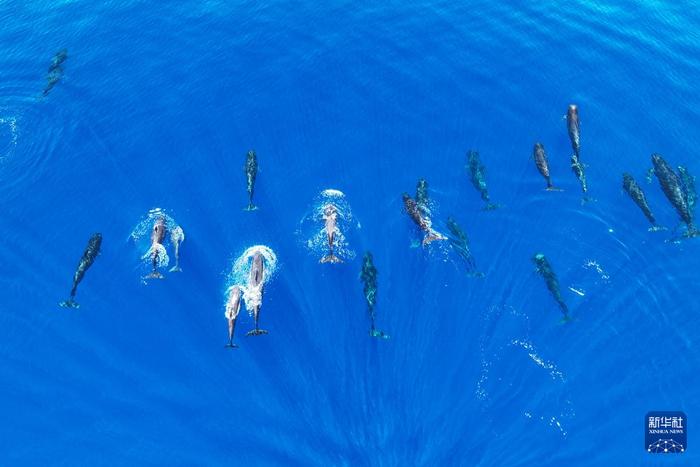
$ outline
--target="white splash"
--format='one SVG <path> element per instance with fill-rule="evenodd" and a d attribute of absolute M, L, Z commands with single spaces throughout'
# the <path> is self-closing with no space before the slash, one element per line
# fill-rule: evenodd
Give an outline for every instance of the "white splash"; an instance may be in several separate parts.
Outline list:
<path fill-rule="evenodd" d="M 594 269 L 599 275 L 602 280 L 606 281 L 610 279 L 610 277 L 603 269 L 597 261 L 593 260 L 587 259 L 584 263 L 583 267 L 587 269 Z"/>
<path fill-rule="evenodd" d="M 134 241 L 137 241 L 146 236 L 150 239 L 150 235 L 155 221 L 162 218 L 165 222 L 166 230 L 171 232 L 179 226 L 176 221 L 164 210 L 160 208 L 156 208 L 149 210 L 145 217 L 134 227 L 129 237 Z"/>
<path fill-rule="evenodd" d="M 17 145 L 18 139 L 18 134 L 17 117 L 0 117 L 0 127 L 7 127 L 9 134 L 9 142 L 1 148 L 2 152 L 0 155 L 0 160 L 10 155 L 14 150 Z"/>
<path fill-rule="evenodd" d="M 246 308 L 249 314 L 252 314 L 254 310 L 262 305 L 262 294 L 264 285 L 271 281 L 277 268 L 277 259 L 276 255 L 272 249 L 265 245 L 256 245 L 246 249 L 238 258 L 234 263 L 232 270 L 227 281 L 227 294 L 233 286 L 238 285 L 242 290 Z M 262 254 L 264 267 L 262 283 L 256 287 L 249 285 L 249 278 L 252 265 L 252 259 L 256 253 Z"/>
<path fill-rule="evenodd" d="M 514 339 L 511 344 L 522 348 L 528 352 L 528 356 L 539 366 L 548 371 L 553 380 L 559 380 L 564 381 L 565 379 L 564 374 L 558 369 L 554 363 L 546 361 L 538 355 L 532 343 L 526 341 L 522 341 L 518 339 Z"/>
<path fill-rule="evenodd" d="M 147 251 L 139 256 L 142 261 L 142 267 L 148 269 L 152 268 L 154 254 L 156 254 L 156 267 L 161 268 L 168 266 L 170 259 L 165 244 L 152 245 L 151 235 L 155 222 L 162 219 L 165 225 L 166 235 L 169 233 L 168 238 L 173 247 L 179 239 L 180 242 L 184 240 L 184 231 L 177 223 L 174 218 L 161 208 L 153 208 L 147 212 L 145 216 L 140 220 L 129 235 L 129 239 L 134 242 L 139 251 Z"/>
<path fill-rule="evenodd" d="M 164 246 L 160 244 L 153 244 L 148 250 L 142 257 L 141 259 L 151 264 L 155 255 L 156 259 L 156 263 L 157 267 L 161 268 L 166 267 L 169 263 L 169 257 L 166 250 Z"/>
<path fill-rule="evenodd" d="M 334 230 L 333 253 L 343 260 L 351 260 L 355 257 L 355 253 L 350 247 L 347 234 L 354 229 L 359 227 L 359 222 L 355 222 L 353 216 L 351 208 L 343 192 L 336 189 L 325 189 L 316 197 L 308 214 L 304 216 L 300 222 L 300 227 L 297 233 L 304 236 L 303 244 L 314 256 L 325 257 L 329 252 L 327 231 L 326 233 L 327 208 L 333 207 L 336 217 L 336 225 Z"/>
<path fill-rule="evenodd" d="M 341 198 L 346 196 L 345 195 L 342 191 L 334 189 L 326 189 L 321 192 L 321 195 L 325 197 L 337 197 Z"/>

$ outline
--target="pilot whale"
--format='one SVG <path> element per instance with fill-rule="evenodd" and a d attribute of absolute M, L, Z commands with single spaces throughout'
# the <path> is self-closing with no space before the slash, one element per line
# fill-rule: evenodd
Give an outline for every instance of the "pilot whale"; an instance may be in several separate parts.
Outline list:
<path fill-rule="evenodd" d="M 699 235 L 694 225 L 691 212 L 687 200 L 687 196 L 683 189 L 682 182 L 671 166 L 665 161 L 661 155 L 654 153 L 652 156 L 652 162 L 655 174 L 667 199 L 676 210 L 680 217 L 687 226 L 688 230 L 686 236 L 693 237 Z"/>
<path fill-rule="evenodd" d="M 236 348 L 239 346 L 233 343 L 233 339 L 236 321 L 240 310 L 241 302 L 241 294 L 242 294 L 240 286 L 235 285 L 230 288 L 226 305 L 225 317 L 228 321 L 228 331 L 229 341 L 226 346 L 232 348 Z"/>
<path fill-rule="evenodd" d="M 73 278 L 73 282 L 69 299 L 60 303 L 60 306 L 67 307 L 78 308 L 79 304 L 74 300 L 77 290 L 78 285 L 82 280 L 86 272 L 94 262 L 98 255 L 99 255 L 102 241 L 102 235 L 99 233 L 94 233 L 88 241 L 88 244 L 81 258 Z"/>
<path fill-rule="evenodd" d="M 424 246 L 435 240 L 448 240 L 445 236 L 436 231 L 432 228 L 432 224 L 430 218 L 422 212 L 416 201 L 411 198 L 409 194 L 404 193 L 402 195 L 406 211 L 415 224 L 425 233 L 422 243 Z"/>

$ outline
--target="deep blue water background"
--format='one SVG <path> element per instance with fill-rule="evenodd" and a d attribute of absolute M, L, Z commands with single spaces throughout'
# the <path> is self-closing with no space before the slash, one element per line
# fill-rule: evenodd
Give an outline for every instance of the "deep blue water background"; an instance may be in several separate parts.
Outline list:
<path fill-rule="evenodd" d="M 695 408 L 700 401 L 697 284 L 699 239 L 667 244 L 670 232 L 650 233 L 643 215 L 621 191 L 621 172 L 631 171 L 641 183 L 661 224 L 674 228 L 679 220 L 657 185 L 643 180 L 654 151 L 700 175 L 697 83 L 700 52 L 700 14 L 692 2 L 520 2 L 517 7 L 498 2 L 205 2 L 10 2 L 0 3 L 0 239 L 0 457 L 3 465 L 635 465 L 700 464 Z M 280 270 L 265 292 L 262 320 L 270 335 L 246 339 L 249 317 L 238 324 L 240 350 L 227 351 L 222 293 L 231 263 L 246 247 L 260 242 L 277 251 Z M 324 188 L 343 189 L 361 227 L 351 239 L 358 258 L 342 266 L 319 265 L 294 233 L 316 194 Z M 419 176 L 429 180 L 438 230 L 452 214 L 467 232 L 484 279 L 470 278 L 438 249 L 409 248 L 416 232 L 401 207 L 401 192 L 413 192 Z M 139 279 L 138 250 L 127 238 L 135 224 L 154 206 L 169 210 L 187 232 L 180 259 L 184 273 L 144 286 Z M 644 415 L 651 410 L 684 410 L 690 419 L 689 451 L 681 456 L 648 455 L 644 450 Z M 370 340 L 359 274 L 361 254 L 370 249 L 379 272 L 378 326 L 393 336 L 389 341 Z M 569 103 L 579 104 L 583 152 L 593 203 L 582 205 L 577 181 L 569 169 L 570 148 L 563 116 Z M 89 235 L 103 232 L 103 252 L 78 289 L 79 310 L 59 309 Z M 529 258 L 544 252 L 556 270 L 575 322 L 559 326 L 560 314 Z M 465 154 L 470 147 L 481 151 L 492 199 L 504 207 L 487 213 L 464 172 Z M 258 152 L 257 212 L 247 213 L 243 161 L 249 148 Z M 545 143 L 558 193 L 548 193 L 530 158 L 534 141 Z M 39 98 L 51 58 L 62 47 L 68 48 L 65 77 L 44 100 Z M 596 260 L 608 279 L 584 263 Z"/>

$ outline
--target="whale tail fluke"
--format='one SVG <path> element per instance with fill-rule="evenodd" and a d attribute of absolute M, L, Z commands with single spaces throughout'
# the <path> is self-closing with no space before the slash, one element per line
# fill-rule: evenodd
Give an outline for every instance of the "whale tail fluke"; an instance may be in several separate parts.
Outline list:
<path fill-rule="evenodd" d="M 268 332 L 269 331 L 256 328 L 246 333 L 246 336 L 250 336 L 263 335 L 268 334 Z"/>
<path fill-rule="evenodd" d="M 68 300 L 60 302 L 59 306 L 66 308 L 79 308 L 80 305 L 75 301 L 74 302 L 73 298 L 69 298 Z"/>
<path fill-rule="evenodd" d="M 369 335 L 372 337 L 383 339 L 387 340 L 390 339 L 390 336 L 382 331 L 374 329 L 371 329 Z"/>
<path fill-rule="evenodd" d="M 550 184 L 545 190 L 547 191 L 554 192 L 561 192 L 565 190 Z"/>
<path fill-rule="evenodd" d="M 490 211 L 498 209 L 500 206 L 499 204 L 488 202 L 484 208 L 482 209 L 485 211 Z"/>
<path fill-rule="evenodd" d="M 246 211 L 253 211 L 258 209 L 257 205 L 256 207 L 251 201 L 246 208 L 243 209 Z"/>
<path fill-rule="evenodd" d="M 432 230 L 426 234 L 422 242 L 422 245 L 425 246 L 434 241 L 441 240 L 447 240 L 447 237 L 446 237 L 438 232 Z"/>
<path fill-rule="evenodd" d="M 334 264 L 343 262 L 344 261 L 332 253 L 320 259 L 320 263 L 330 263 Z"/>
<path fill-rule="evenodd" d="M 172 267 L 169 271 L 170 272 L 182 272 L 182 268 L 178 265 L 176 263 L 176 265 Z"/>
<path fill-rule="evenodd" d="M 656 232 L 668 230 L 667 228 L 662 226 L 654 225 L 647 230 L 650 232 Z"/>
<path fill-rule="evenodd" d="M 239 348 L 239 346 L 238 345 L 231 342 L 227 343 L 224 347 L 232 349 Z"/>
<path fill-rule="evenodd" d="M 153 271 L 144 277 L 146 279 L 162 279 L 165 277 L 159 271 L 155 270 Z"/>
<path fill-rule="evenodd" d="M 564 314 L 563 318 L 559 321 L 559 324 L 565 324 L 569 323 L 573 321 L 573 318 L 568 314 Z"/>

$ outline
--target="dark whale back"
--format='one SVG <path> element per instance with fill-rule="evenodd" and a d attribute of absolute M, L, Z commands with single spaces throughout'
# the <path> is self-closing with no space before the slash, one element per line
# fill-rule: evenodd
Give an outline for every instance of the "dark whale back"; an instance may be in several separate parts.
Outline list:
<path fill-rule="evenodd" d="M 671 166 L 665 161 L 661 155 L 657 154 L 652 154 L 652 162 L 654 167 L 654 171 L 660 183 L 662 190 L 669 201 L 677 211 L 684 222 L 689 226 L 693 223 L 691 216 L 682 187 L 680 179 Z"/>
<path fill-rule="evenodd" d="M 578 158 L 580 154 L 580 134 L 579 121 L 578 110 L 576 105 L 570 105 L 567 112 L 567 128 L 568 132 L 574 152 L 574 155 Z"/>

